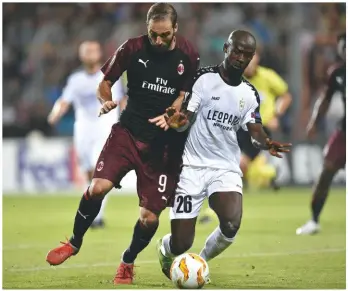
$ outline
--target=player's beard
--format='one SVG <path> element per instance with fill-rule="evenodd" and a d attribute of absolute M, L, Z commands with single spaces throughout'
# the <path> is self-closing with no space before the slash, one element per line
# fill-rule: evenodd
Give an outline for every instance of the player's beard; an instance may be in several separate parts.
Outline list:
<path fill-rule="evenodd" d="M 174 40 L 175 34 L 176 33 L 174 33 L 171 39 L 167 42 L 160 46 L 154 44 L 151 38 L 149 36 L 149 40 L 152 46 L 153 50 L 157 53 L 163 53 L 168 52 Z"/>
<path fill-rule="evenodd" d="M 228 62 L 228 59 L 225 59 L 223 65 L 226 71 L 230 81 L 233 83 L 238 82 L 240 82 L 242 76 L 244 71 L 244 67 L 240 68 L 240 69 L 233 66 Z"/>

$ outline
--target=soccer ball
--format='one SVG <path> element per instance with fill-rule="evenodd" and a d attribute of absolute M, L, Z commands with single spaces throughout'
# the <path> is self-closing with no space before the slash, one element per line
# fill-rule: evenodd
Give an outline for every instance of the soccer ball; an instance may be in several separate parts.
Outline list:
<path fill-rule="evenodd" d="M 207 262 L 203 258 L 196 254 L 192 253 L 185 253 L 175 258 L 171 266 L 170 272 L 170 276 L 173 283 L 177 288 L 182 289 L 199 289 L 203 287 L 209 278 L 209 268 Z"/>

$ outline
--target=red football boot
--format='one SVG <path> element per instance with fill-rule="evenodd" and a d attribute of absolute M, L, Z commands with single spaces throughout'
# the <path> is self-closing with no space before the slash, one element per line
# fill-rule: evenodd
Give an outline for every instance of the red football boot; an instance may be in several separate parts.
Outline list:
<path fill-rule="evenodd" d="M 78 253 L 78 249 L 72 245 L 69 241 L 60 243 L 64 245 L 62 245 L 48 252 L 47 256 L 46 257 L 46 261 L 51 265 L 59 265 L 61 264 L 73 255 L 75 255 Z"/>
<path fill-rule="evenodd" d="M 121 263 L 118 268 L 113 282 L 114 282 L 115 285 L 122 284 L 131 284 L 133 283 L 134 273 L 134 264 L 128 264 L 121 262 Z"/>

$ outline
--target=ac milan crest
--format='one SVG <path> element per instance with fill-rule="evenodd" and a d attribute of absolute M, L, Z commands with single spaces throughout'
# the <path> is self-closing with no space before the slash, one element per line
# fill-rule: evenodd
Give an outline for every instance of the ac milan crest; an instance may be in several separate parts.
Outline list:
<path fill-rule="evenodd" d="M 181 63 L 180 63 L 177 68 L 177 71 L 179 75 L 182 75 L 184 72 L 184 65 Z"/>
<path fill-rule="evenodd" d="M 104 162 L 102 161 L 100 161 L 97 166 L 97 171 L 101 171 L 102 170 L 104 166 Z"/>

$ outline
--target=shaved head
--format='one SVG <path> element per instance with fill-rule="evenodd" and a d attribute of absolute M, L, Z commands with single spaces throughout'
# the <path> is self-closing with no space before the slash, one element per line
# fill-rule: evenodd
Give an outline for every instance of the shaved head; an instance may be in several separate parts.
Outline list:
<path fill-rule="evenodd" d="M 242 30 L 236 30 L 231 32 L 223 48 L 225 54 L 225 58 L 223 62 L 223 67 L 225 71 L 230 77 L 230 79 L 235 79 L 237 83 L 239 79 L 240 80 L 243 73 L 255 54 L 256 50 L 256 40 L 254 36 L 250 32 Z"/>
<path fill-rule="evenodd" d="M 228 38 L 227 43 L 233 44 L 237 46 L 242 46 L 245 48 L 247 48 L 254 51 L 255 53 L 256 47 L 256 40 L 255 38 L 250 32 L 242 30 L 236 30 L 232 32 L 231 33 Z"/>

